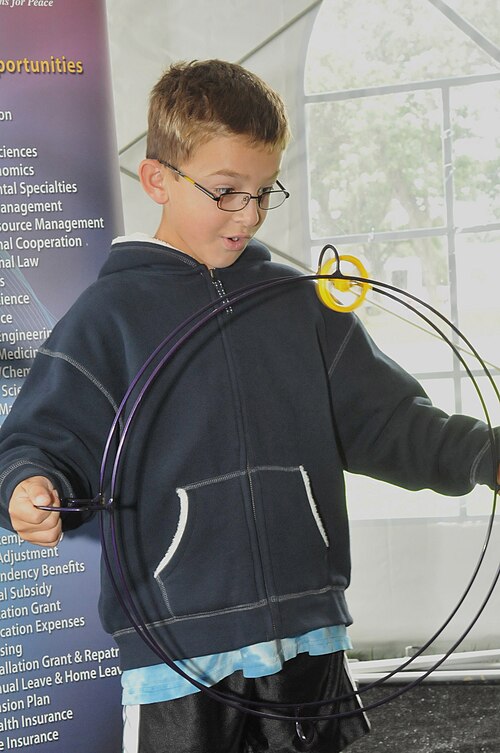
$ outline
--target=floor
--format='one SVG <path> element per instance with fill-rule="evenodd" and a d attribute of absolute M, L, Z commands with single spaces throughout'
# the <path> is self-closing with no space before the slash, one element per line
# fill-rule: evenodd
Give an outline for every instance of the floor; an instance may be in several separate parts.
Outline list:
<path fill-rule="evenodd" d="M 500 683 L 465 683 L 434 683 L 422 684 L 379 708 L 373 709 L 368 714 L 372 727 L 372 733 L 348 748 L 349 753 L 500 753 Z M 387 685 L 366 692 L 362 697 L 365 706 L 383 698 L 402 687 L 394 685 Z"/>

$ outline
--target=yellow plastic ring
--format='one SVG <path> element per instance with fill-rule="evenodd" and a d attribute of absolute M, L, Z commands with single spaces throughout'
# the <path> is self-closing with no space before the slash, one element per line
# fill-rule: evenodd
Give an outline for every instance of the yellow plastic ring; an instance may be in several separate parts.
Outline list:
<path fill-rule="evenodd" d="M 320 299 L 325 306 L 339 312 L 349 312 L 354 310 L 362 304 L 370 287 L 369 283 L 352 280 L 348 277 L 336 277 L 326 278 L 317 280 L 317 292 Z M 364 266 L 359 259 L 351 255 L 344 255 L 339 257 L 340 262 L 344 261 L 353 264 L 357 272 L 356 277 L 367 278 L 367 272 Z M 358 292 L 353 303 L 343 304 L 338 298 L 334 296 L 331 290 L 332 287 L 343 293 L 354 292 L 356 288 Z M 323 264 L 319 272 L 320 275 L 330 275 L 333 267 L 337 265 L 337 258 L 332 258 Z"/>

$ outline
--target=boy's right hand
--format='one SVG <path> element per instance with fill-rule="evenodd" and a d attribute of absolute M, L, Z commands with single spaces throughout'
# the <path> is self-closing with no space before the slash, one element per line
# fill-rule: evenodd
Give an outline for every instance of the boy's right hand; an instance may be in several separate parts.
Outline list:
<path fill-rule="evenodd" d="M 59 543 L 62 535 L 61 515 L 57 512 L 52 512 L 37 509 L 37 505 L 43 505 L 56 507 L 60 506 L 59 497 L 50 480 L 42 476 L 35 476 L 27 479 L 16 486 L 9 503 L 9 512 L 13 528 L 25 541 L 43 546 L 53 547 Z"/>

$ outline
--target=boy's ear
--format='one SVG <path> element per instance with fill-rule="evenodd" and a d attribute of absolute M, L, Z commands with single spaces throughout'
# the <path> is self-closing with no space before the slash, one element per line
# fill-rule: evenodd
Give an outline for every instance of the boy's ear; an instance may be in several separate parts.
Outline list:
<path fill-rule="evenodd" d="M 138 173 L 141 184 L 146 193 L 158 204 L 165 204 L 168 200 L 168 194 L 164 172 L 159 162 L 152 159 L 144 159 L 139 166 Z"/>

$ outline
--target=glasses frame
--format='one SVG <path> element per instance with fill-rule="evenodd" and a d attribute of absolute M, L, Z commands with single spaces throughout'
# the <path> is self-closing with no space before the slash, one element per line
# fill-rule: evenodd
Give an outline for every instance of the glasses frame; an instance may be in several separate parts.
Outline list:
<path fill-rule="evenodd" d="M 192 178 L 167 162 L 157 158 L 158 162 L 185 179 L 211 199 L 217 202 L 217 208 L 222 211 L 227 212 L 236 212 L 241 211 L 246 208 L 252 199 L 256 200 L 259 208 L 263 211 L 269 211 L 280 207 L 290 196 L 290 194 L 281 183 L 278 179 L 274 182 L 279 186 L 279 190 L 274 190 L 266 191 L 261 194 L 256 195 L 252 195 L 248 192 L 235 191 L 231 191 L 220 196 L 216 195 L 204 187 Z M 226 195 L 238 195 L 245 197 L 243 206 L 237 209 L 228 209 L 221 206 L 220 203 Z M 283 202 L 275 207 L 262 207 L 261 202 L 262 198 L 273 193 L 284 193 L 284 198 Z"/>

